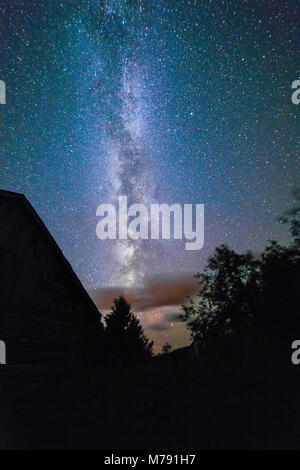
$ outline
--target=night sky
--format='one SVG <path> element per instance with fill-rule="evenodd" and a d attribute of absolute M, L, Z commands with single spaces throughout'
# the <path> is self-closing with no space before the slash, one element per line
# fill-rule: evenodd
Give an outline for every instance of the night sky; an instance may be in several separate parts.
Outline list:
<path fill-rule="evenodd" d="M 162 280 L 179 285 L 202 268 L 216 246 L 225 243 L 240 252 L 250 249 L 257 255 L 270 238 L 288 242 L 287 228 L 275 220 L 294 203 L 291 191 L 299 181 L 299 108 L 291 102 L 291 83 L 300 77 L 299 49 L 300 43 L 300 5 L 298 1 L 214 0 L 113 0 L 43 1 L 1 0 L 1 37 L 0 78 L 7 83 L 7 104 L 1 108 L 0 188 L 25 194 L 46 224 L 87 289 L 127 288 L 132 292 Z M 205 203 L 205 241 L 203 250 L 189 252 L 184 249 L 184 241 L 100 241 L 96 235 L 96 208 L 100 203 L 115 202 L 119 195 L 127 195 L 130 202 L 155 203 Z M 186 343 L 188 335 L 174 317 L 178 306 L 154 307 L 139 313 L 148 334 L 156 341 L 156 348 L 167 340 L 175 347 Z"/>

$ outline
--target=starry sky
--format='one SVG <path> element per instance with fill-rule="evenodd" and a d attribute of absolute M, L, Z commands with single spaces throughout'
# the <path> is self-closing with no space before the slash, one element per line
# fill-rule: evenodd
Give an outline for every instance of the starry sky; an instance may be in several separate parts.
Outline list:
<path fill-rule="evenodd" d="M 240 252 L 250 249 L 258 254 L 269 238 L 288 242 L 287 228 L 275 220 L 294 203 L 291 192 L 299 180 L 299 108 L 291 102 L 291 83 L 300 77 L 299 49 L 300 45 L 300 6 L 297 0 L 280 1 L 234 0 L 106 0 L 50 0 L 0 0 L 0 78 L 6 82 L 8 103 L 0 108 L 0 188 L 25 194 L 46 224 L 86 288 L 105 294 L 127 289 L 133 297 L 139 292 L 155 294 L 161 281 L 166 300 L 174 288 L 186 292 L 186 286 L 193 274 L 202 269 L 216 246 L 225 243 Z M 115 203 L 119 195 L 127 195 L 130 203 L 205 203 L 205 241 L 202 251 L 185 251 L 183 240 L 127 241 L 99 240 L 96 235 L 96 208 L 101 203 Z M 187 343 L 188 335 L 176 318 L 177 306 L 170 300 L 149 306 L 138 313 L 146 329 L 158 348 L 167 340 L 176 347 Z"/>

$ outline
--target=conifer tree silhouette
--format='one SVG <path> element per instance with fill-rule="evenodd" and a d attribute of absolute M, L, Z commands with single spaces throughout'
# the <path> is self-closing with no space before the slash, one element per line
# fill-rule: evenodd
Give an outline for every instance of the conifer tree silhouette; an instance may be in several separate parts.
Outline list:
<path fill-rule="evenodd" d="M 122 295 L 114 300 L 114 305 L 110 313 L 105 316 L 106 328 L 106 336 L 111 354 L 112 358 L 119 363 L 124 364 L 128 364 L 135 363 L 152 356 L 153 341 L 151 343 L 144 333 L 143 328 L 138 318 L 132 313 L 130 305 Z"/>

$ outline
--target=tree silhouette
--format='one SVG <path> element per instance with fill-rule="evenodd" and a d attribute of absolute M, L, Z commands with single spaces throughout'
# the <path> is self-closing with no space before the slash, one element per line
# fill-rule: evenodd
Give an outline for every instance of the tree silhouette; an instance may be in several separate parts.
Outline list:
<path fill-rule="evenodd" d="M 120 296 L 114 300 L 114 305 L 111 311 L 111 313 L 105 316 L 106 327 L 105 331 L 109 349 L 111 352 L 111 356 L 116 363 L 127 364 L 135 363 L 152 356 L 152 350 L 153 344 L 145 335 L 139 320 L 131 311 L 131 307 L 124 297 Z"/>
<path fill-rule="evenodd" d="M 300 222 L 299 218 L 300 212 L 300 188 L 298 188 L 293 191 L 293 194 L 296 201 L 296 205 L 292 208 L 284 213 L 278 220 L 282 223 L 287 223 L 291 224 L 289 230 L 292 237 L 293 237 L 295 246 L 299 248 L 300 246 Z"/>
<path fill-rule="evenodd" d="M 162 350 L 163 354 L 167 354 L 171 351 L 172 347 L 169 343 L 166 342 L 162 347 Z"/>
<path fill-rule="evenodd" d="M 215 253 L 209 260 L 207 266 L 202 274 L 199 273 L 195 276 L 198 278 L 202 288 L 198 295 L 198 302 L 191 300 L 189 305 L 184 305 L 183 308 L 184 313 L 180 315 L 180 319 L 187 322 L 187 326 L 191 331 L 193 338 L 197 340 L 204 348 L 219 337 L 229 335 L 239 331 L 248 320 L 254 304 L 254 296 L 253 287 L 255 286 L 257 275 L 257 263 L 252 254 L 250 253 L 243 255 L 238 254 L 224 245 L 219 246 L 221 247 L 216 248 Z"/>
<path fill-rule="evenodd" d="M 243 337 L 243 334 L 260 334 L 276 339 L 277 343 L 289 341 L 300 334 L 300 316 L 298 312 L 300 300 L 300 244 L 300 225 L 299 221 L 300 203 L 288 212 L 280 220 L 284 223 L 290 223 L 290 230 L 293 240 L 289 246 L 283 246 L 275 241 L 271 241 L 259 258 L 255 258 L 251 253 L 239 254 L 224 245 L 217 247 L 214 254 L 209 260 L 204 272 L 196 275 L 201 285 L 201 289 L 196 300 L 191 300 L 189 304 L 183 306 L 183 313 L 180 317 L 191 331 L 193 338 L 204 348 L 215 343 L 218 339 L 230 336 Z M 300 191 L 294 192 L 298 201 L 300 200 Z"/>

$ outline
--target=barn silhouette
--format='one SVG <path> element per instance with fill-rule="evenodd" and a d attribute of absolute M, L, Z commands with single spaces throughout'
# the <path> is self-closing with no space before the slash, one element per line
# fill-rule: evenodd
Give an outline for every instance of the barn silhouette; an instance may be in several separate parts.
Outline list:
<path fill-rule="evenodd" d="M 95 350 L 101 343 L 103 335 L 103 328 L 99 311 L 87 293 L 57 244 L 45 225 L 24 195 L 2 190 L 0 190 L 0 339 L 6 343 L 6 364 L 56 364 L 89 359 L 95 356 Z"/>

